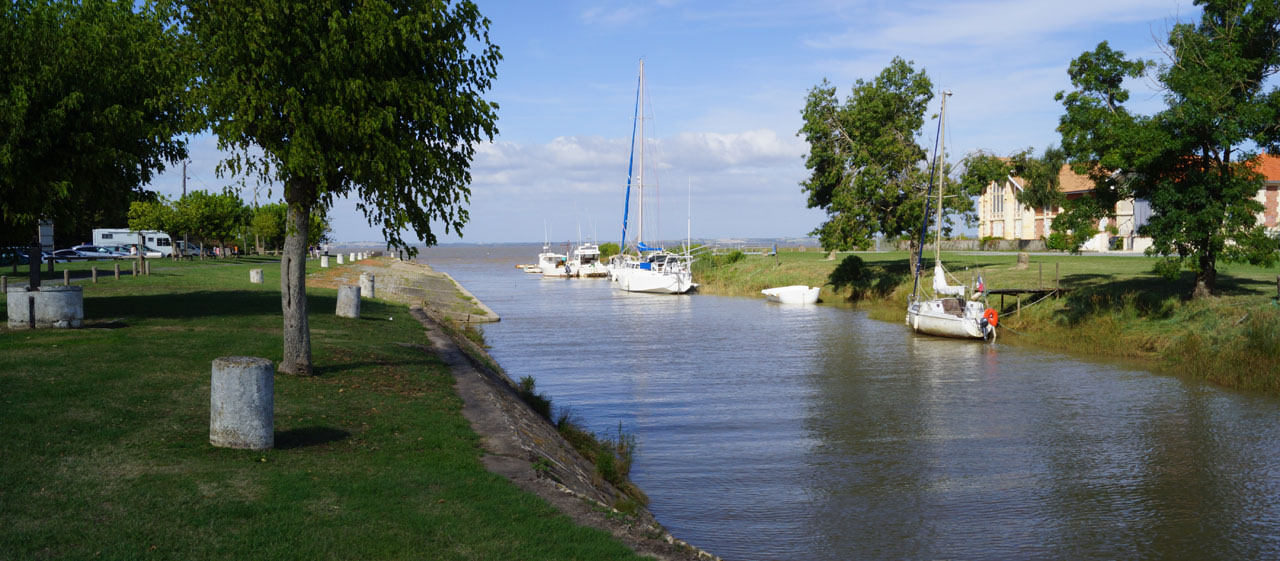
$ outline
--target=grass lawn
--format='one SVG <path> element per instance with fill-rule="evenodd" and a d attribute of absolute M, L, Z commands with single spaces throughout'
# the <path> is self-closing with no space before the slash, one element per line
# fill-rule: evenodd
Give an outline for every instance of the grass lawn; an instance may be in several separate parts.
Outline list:
<path fill-rule="evenodd" d="M 85 323 L 99 326 L 77 330 L 0 330 L 0 451 L 0 559 L 635 559 L 635 554 L 602 532 L 577 526 L 544 502 L 481 467 L 479 441 L 464 418 L 447 369 L 432 355 L 412 347 L 427 344 L 422 328 L 402 305 L 366 300 L 360 321 L 334 317 L 335 291 L 309 289 L 315 378 L 275 377 L 275 450 L 256 452 L 213 448 L 208 442 L 210 368 L 213 358 L 240 354 L 280 360 L 281 330 L 278 266 L 262 262 L 199 262 L 180 264 L 157 260 L 151 277 L 108 279 L 85 288 Z M 248 284 L 248 268 L 266 268 L 266 284 Z"/>
<path fill-rule="evenodd" d="M 1032 255 L 1029 268 L 1015 271 L 1017 253 L 985 253 L 945 252 L 941 259 L 959 283 L 970 284 L 981 273 L 988 289 L 1061 287 L 1070 290 L 1065 296 L 1025 307 L 1017 314 L 1017 299 L 1006 295 L 1000 320 L 1002 341 L 1025 343 L 1072 352 L 1149 360 L 1157 369 L 1194 375 L 1230 387 L 1280 393 L 1280 308 L 1275 299 L 1280 268 L 1219 263 L 1217 297 L 1199 301 L 1186 300 L 1195 282 L 1189 271 L 1172 281 L 1151 272 L 1157 259 L 1143 256 L 1075 255 L 1061 254 Z M 822 285 L 822 299 L 826 303 L 867 305 L 873 318 L 901 322 L 912 284 L 906 252 L 842 254 L 830 262 L 822 252 L 783 252 L 775 256 L 747 256 L 734 263 L 718 263 L 712 257 L 695 264 L 695 279 L 705 292 L 754 297 L 764 288 L 797 284 Z M 931 283 L 932 254 L 926 251 L 924 283 Z M 992 296 L 987 304 L 1000 308 L 1000 297 Z"/>

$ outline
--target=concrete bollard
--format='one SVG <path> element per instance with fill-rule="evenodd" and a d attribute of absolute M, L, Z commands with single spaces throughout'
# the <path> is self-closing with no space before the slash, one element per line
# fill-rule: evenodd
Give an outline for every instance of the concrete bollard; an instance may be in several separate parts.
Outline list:
<path fill-rule="evenodd" d="M 338 292 L 336 310 L 336 315 L 340 317 L 353 318 L 360 318 L 360 301 L 361 295 L 359 286 L 346 285 L 338 287 Z"/>
<path fill-rule="evenodd" d="M 320 264 L 321 268 L 327 268 L 330 266 L 329 263 L 329 256 L 325 255 L 320 257 Z"/>
<path fill-rule="evenodd" d="M 375 276 L 367 273 L 361 273 L 359 283 L 361 294 L 362 297 L 375 298 Z"/>
<path fill-rule="evenodd" d="M 213 446 L 240 449 L 265 450 L 274 447 L 274 364 L 268 359 L 253 357 L 234 356 L 215 359 L 212 364 L 210 426 L 210 442 Z"/>
<path fill-rule="evenodd" d="M 340 254 L 336 256 L 336 262 L 339 266 L 340 265 L 344 264 L 344 260 L 343 256 Z"/>
<path fill-rule="evenodd" d="M 114 266 L 114 276 L 115 280 L 119 280 L 120 276 L 120 267 L 119 263 L 115 263 Z"/>
<path fill-rule="evenodd" d="M 258 284 L 263 284 L 264 280 L 263 269 L 251 269 L 249 272 L 249 278 L 251 283 Z"/>
<path fill-rule="evenodd" d="M 17 290 L 6 293 L 6 299 L 8 314 L 8 327 L 13 328 L 80 328 L 83 324 L 83 296 L 82 287 L 74 286 L 58 286 L 46 285 L 37 290 Z"/>

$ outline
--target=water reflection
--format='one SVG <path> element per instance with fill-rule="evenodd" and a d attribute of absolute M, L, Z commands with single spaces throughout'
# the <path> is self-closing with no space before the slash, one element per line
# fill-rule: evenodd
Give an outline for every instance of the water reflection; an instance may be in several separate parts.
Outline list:
<path fill-rule="evenodd" d="M 540 388 L 596 430 L 615 429 L 620 421 L 641 444 L 634 477 L 653 499 L 652 509 L 675 534 L 730 559 L 1027 559 L 1066 558 L 1183 559 L 1280 557 L 1280 413 L 1273 398 L 1230 393 L 1183 380 L 1024 348 L 915 336 L 900 324 L 867 320 L 860 312 L 821 306 L 791 307 L 747 299 L 631 294 L 612 290 L 607 281 L 539 280 L 509 268 L 520 256 L 485 263 L 464 258 L 435 264 L 454 275 L 505 318 L 485 331 L 496 357 L 514 377 L 534 375 Z"/>

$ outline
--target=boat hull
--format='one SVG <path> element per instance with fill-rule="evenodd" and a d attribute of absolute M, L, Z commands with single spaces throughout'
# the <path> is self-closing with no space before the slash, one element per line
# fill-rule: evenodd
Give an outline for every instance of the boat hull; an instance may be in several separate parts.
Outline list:
<path fill-rule="evenodd" d="M 633 292 L 667 294 L 682 294 L 687 292 L 695 286 L 690 275 L 686 273 L 665 273 L 636 269 L 615 271 L 615 280 L 619 288 L 628 292 Z"/>
<path fill-rule="evenodd" d="M 994 328 L 989 325 L 983 317 L 984 307 L 981 302 L 971 301 L 962 303 L 960 315 L 948 311 L 943 299 L 935 299 L 909 304 L 905 321 L 907 326 L 917 333 L 952 338 L 984 340 L 993 334 Z"/>
<path fill-rule="evenodd" d="M 817 302 L 820 292 L 820 287 L 810 287 L 803 285 L 796 285 L 784 287 L 766 289 L 761 291 L 766 297 L 768 301 L 784 304 L 812 304 Z"/>

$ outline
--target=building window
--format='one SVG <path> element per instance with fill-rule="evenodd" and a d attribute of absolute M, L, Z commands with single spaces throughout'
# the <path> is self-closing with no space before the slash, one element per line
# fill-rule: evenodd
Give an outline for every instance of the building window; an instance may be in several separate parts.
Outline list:
<path fill-rule="evenodd" d="M 1023 237 L 1022 223 L 1022 219 L 1016 219 L 1015 222 L 1014 230 L 1014 235 L 1015 239 L 1022 239 Z"/>
<path fill-rule="evenodd" d="M 992 222 L 992 237 L 996 237 L 998 238 L 1003 237 L 1003 227 L 1004 223 L 1002 221 Z"/>
<path fill-rule="evenodd" d="M 109 233 L 103 233 L 105 234 L 101 234 L 101 239 L 106 240 L 114 239 L 113 238 L 113 234 Z"/>
<path fill-rule="evenodd" d="M 1004 190 L 1002 185 L 999 185 L 993 189 L 992 200 L 992 207 L 993 209 L 992 214 L 995 216 L 1002 216 L 1003 212 L 1003 206 Z"/>

